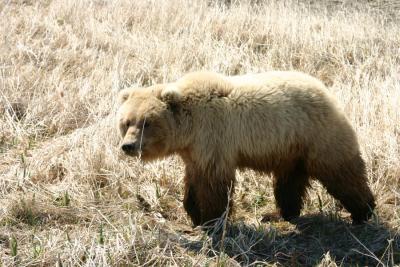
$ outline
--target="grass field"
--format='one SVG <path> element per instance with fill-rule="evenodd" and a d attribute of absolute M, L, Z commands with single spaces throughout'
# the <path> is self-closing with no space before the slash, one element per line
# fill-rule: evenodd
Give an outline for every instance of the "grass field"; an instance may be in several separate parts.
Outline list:
<path fill-rule="evenodd" d="M 400 265 L 400 4 L 396 1 L 366 1 L 362 4 L 349 1 L 250 1 L 114 0 L 5 0 L 0 2 L 0 266 L 135 266 L 139 265 L 210 266 L 267 265 L 302 266 L 389 266 Z M 261 222 L 263 215 L 275 211 L 270 177 L 250 171 L 236 173 L 238 182 L 234 197 L 236 210 L 230 221 L 221 221 L 226 231 L 206 233 L 193 227 L 182 206 L 183 190 L 183 165 L 179 158 L 173 157 L 146 165 L 135 159 L 125 157 L 118 149 L 119 137 L 115 126 L 116 96 L 119 90 L 131 86 L 143 86 L 176 79 L 189 71 L 202 69 L 211 70 L 231 75 L 272 70 L 300 70 L 320 78 L 337 98 L 357 132 L 367 166 L 369 183 L 377 199 L 376 215 L 365 226 L 351 226 L 348 213 L 328 195 L 320 183 L 313 183 L 300 219 L 293 224 L 281 221 Z"/>

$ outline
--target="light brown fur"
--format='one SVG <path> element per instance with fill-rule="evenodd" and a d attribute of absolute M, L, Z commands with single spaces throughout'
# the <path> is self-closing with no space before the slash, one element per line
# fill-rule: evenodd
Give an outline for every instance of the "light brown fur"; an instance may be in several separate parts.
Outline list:
<path fill-rule="evenodd" d="M 140 154 L 145 161 L 178 153 L 186 164 L 184 206 L 196 226 L 221 216 L 227 206 L 228 190 L 235 185 L 235 168 L 249 168 L 274 174 L 274 193 L 282 216 L 288 220 L 299 216 L 303 198 L 311 176 L 318 179 L 334 197 L 338 199 L 351 212 L 354 223 L 359 223 L 368 219 L 374 206 L 374 198 L 367 184 L 364 162 L 361 157 L 355 133 L 348 121 L 322 83 L 313 77 L 297 72 L 277 72 L 229 77 L 209 72 L 194 72 L 186 75 L 174 83 L 157 85 L 147 88 L 127 90 L 121 93 L 122 103 L 118 115 L 119 127 L 124 138 L 123 149 L 129 155 L 135 156 Z"/>

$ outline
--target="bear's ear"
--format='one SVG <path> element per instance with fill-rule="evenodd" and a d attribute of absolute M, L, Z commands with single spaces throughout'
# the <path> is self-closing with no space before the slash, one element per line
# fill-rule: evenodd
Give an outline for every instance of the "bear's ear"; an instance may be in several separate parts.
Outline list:
<path fill-rule="evenodd" d="M 120 91 L 119 90 L 118 101 L 119 105 L 122 105 L 129 97 L 129 96 L 133 89 L 131 88 L 126 88 L 128 89 L 124 89 Z"/>
<path fill-rule="evenodd" d="M 160 97 L 163 102 L 167 104 L 168 108 L 169 109 L 173 112 L 175 112 L 178 110 L 180 102 L 181 102 L 182 95 L 179 89 L 176 85 L 177 84 L 168 84 L 161 92 Z"/>

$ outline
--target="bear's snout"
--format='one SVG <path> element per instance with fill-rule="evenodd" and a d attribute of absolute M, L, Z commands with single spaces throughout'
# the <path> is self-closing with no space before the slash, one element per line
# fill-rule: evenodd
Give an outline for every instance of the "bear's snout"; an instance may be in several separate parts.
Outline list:
<path fill-rule="evenodd" d="M 127 154 L 134 154 L 136 151 L 136 142 L 128 142 L 130 143 L 126 143 L 122 144 L 121 149 Z"/>

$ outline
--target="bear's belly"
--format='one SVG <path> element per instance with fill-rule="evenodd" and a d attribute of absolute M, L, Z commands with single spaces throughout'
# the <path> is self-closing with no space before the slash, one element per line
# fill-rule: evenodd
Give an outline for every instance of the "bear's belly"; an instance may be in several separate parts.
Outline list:
<path fill-rule="evenodd" d="M 241 153 L 240 152 L 237 162 L 237 167 L 240 169 L 246 169 L 246 168 L 269 173 L 273 171 L 278 164 L 279 160 L 275 159 L 277 158 L 266 156 L 268 155 L 262 156 L 247 156 Z"/>
<path fill-rule="evenodd" d="M 295 145 L 291 145 L 286 147 L 286 149 L 279 151 L 279 150 L 268 153 L 262 154 L 255 154 L 239 152 L 238 155 L 236 164 L 239 169 L 244 169 L 248 168 L 254 170 L 268 173 L 287 165 L 300 159 L 307 161 L 307 150 L 303 146 Z"/>

